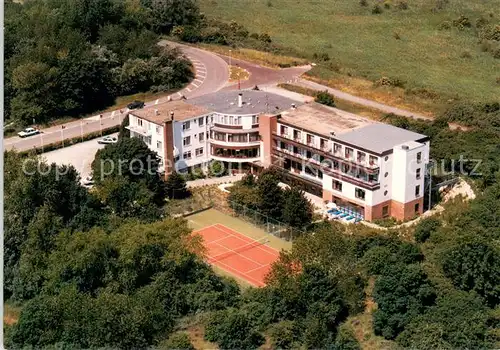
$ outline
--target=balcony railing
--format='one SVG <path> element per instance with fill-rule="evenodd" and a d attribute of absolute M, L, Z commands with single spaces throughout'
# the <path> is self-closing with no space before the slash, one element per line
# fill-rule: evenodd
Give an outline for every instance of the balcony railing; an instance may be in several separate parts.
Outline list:
<path fill-rule="evenodd" d="M 379 166 L 376 164 L 372 164 L 367 162 L 363 163 L 357 163 L 353 155 L 350 159 L 346 159 L 341 151 L 331 153 L 330 148 L 324 149 L 318 148 L 318 147 L 296 141 L 286 135 L 281 135 L 273 134 L 274 138 L 278 141 L 282 141 L 286 143 L 290 143 L 295 146 L 305 148 L 322 156 L 328 159 L 335 160 L 341 163 L 346 163 L 356 167 L 364 168 L 367 172 L 371 173 L 375 173 L 379 170 Z"/>
<path fill-rule="evenodd" d="M 287 156 L 293 160 L 301 162 L 304 161 L 308 161 L 315 168 L 336 179 L 342 180 L 356 185 L 362 188 L 370 190 L 380 189 L 380 183 L 377 181 L 370 181 L 370 180 L 358 177 L 353 173 L 345 173 L 338 169 L 333 169 L 329 167 L 325 166 L 318 161 L 311 158 L 304 157 L 303 155 L 295 153 L 291 151 L 274 146 L 273 145 L 273 149 L 275 153 L 281 156 Z"/>

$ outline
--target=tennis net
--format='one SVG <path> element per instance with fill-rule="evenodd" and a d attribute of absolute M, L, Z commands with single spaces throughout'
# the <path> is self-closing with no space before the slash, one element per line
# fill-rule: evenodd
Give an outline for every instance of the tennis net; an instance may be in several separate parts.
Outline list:
<path fill-rule="evenodd" d="M 252 249 L 252 248 L 264 245 L 270 242 L 269 238 L 265 237 L 258 240 L 254 240 L 254 241 L 239 247 L 235 249 L 232 249 L 224 246 L 224 248 L 228 250 L 229 251 L 218 254 L 214 256 L 208 257 L 208 261 L 209 263 L 213 263 L 218 261 L 223 260 L 230 256 L 239 254 L 242 252 Z"/>

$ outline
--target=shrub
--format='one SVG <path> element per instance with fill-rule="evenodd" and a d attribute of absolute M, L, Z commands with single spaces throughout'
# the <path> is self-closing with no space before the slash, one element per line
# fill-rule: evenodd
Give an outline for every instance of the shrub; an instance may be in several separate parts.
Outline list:
<path fill-rule="evenodd" d="M 396 40 L 400 40 L 401 38 L 399 34 L 400 33 L 395 32 L 394 31 L 393 36 Z"/>
<path fill-rule="evenodd" d="M 195 349 L 190 340 L 188 335 L 187 334 L 182 332 L 178 332 L 171 335 L 169 337 L 162 345 L 161 348 L 176 350 L 195 350 Z"/>
<path fill-rule="evenodd" d="M 331 107 L 335 107 L 335 102 L 333 96 L 326 90 L 324 91 L 318 92 L 315 97 L 315 102 L 317 102 Z"/>
<path fill-rule="evenodd" d="M 216 160 L 210 162 L 208 169 L 208 176 L 211 177 L 221 177 L 226 175 L 228 171 L 228 170 L 224 165 L 224 163 Z"/>
<path fill-rule="evenodd" d="M 386 3 L 388 2 L 384 3 L 384 8 L 386 9 L 390 9 L 391 7 L 390 3 Z"/>
<path fill-rule="evenodd" d="M 295 348 L 294 343 L 299 340 L 300 331 L 300 327 L 298 327 L 294 321 L 285 320 L 278 323 L 272 325 L 269 329 L 269 334 L 273 347 L 277 349 L 288 349 Z"/>
<path fill-rule="evenodd" d="M 417 242 L 422 243 L 426 241 L 430 236 L 433 233 L 441 226 L 441 221 L 435 218 L 427 218 L 422 220 L 417 224 L 417 225 L 415 229 L 414 237 Z"/>
<path fill-rule="evenodd" d="M 461 58 L 465 58 L 468 59 L 472 58 L 472 53 L 471 55 L 470 51 L 466 50 L 462 52 L 460 56 Z"/>
<path fill-rule="evenodd" d="M 441 22 L 438 26 L 438 30 L 447 30 L 451 29 L 452 24 L 451 23 L 450 21 L 445 21 Z"/>
<path fill-rule="evenodd" d="M 368 4 L 367 0 L 360 0 L 359 2 L 360 6 L 365 7 L 369 6 L 368 5 Z"/>
<path fill-rule="evenodd" d="M 259 40 L 265 43 L 271 43 L 272 41 L 271 37 L 266 33 L 264 33 L 259 35 Z"/>
<path fill-rule="evenodd" d="M 468 17 L 464 16 L 465 15 L 460 15 L 458 18 L 452 21 L 452 24 L 459 29 L 470 28 L 472 24 L 471 23 Z"/>
<path fill-rule="evenodd" d="M 329 54 L 324 52 L 322 53 L 314 53 L 313 55 L 313 59 L 323 61 L 329 61 L 330 59 Z"/>
<path fill-rule="evenodd" d="M 372 14 L 382 14 L 382 12 L 383 12 L 381 7 L 378 4 L 374 6 L 372 10 Z"/>

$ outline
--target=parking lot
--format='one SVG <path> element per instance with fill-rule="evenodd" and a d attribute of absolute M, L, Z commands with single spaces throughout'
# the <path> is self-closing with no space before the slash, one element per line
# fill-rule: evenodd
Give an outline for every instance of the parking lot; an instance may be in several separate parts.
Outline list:
<path fill-rule="evenodd" d="M 91 165 L 97 151 L 105 146 L 98 143 L 99 138 L 95 139 L 64 148 L 42 154 L 41 157 L 45 158 L 48 163 L 55 163 L 59 165 L 73 165 L 80 174 L 82 180 L 91 174 Z M 113 134 L 109 136 L 117 136 L 117 134 Z"/>

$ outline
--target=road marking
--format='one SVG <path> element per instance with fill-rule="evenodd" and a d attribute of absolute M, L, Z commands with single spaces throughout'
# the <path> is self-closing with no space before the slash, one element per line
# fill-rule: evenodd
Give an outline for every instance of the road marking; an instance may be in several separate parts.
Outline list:
<path fill-rule="evenodd" d="M 191 85 L 197 88 L 200 86 L 193 83 Z"/>
<path fill-rule="evenodd" d="M 181 97 L 183 95 L 179 92 L 177 92 L 178 96 Z"/>
<path fill-rule="evenodd" d="M 188 87 L 186 87 L 186 90 L 189 92 L 191 92 L 191 89 Z"/>
<path fill-rule="evenodd" d="M 199 81 L 197 82 L 203 83 L 203 80 L 201 80 L 197 78 L 195 78 L 194 81 Z"/>
<path fill-rule="evenodd" d="M 198 71 L 196 72 L 197 74 L 197 78 L 198 76 L 204 78 L 206 77 L 206 72 L 202 72 Z"/>
<path fill-rule="evenodd" d="M 155 102 L 155 106 L 156 105 L 159 103 L 159 99 L 158 98 Z"/>

